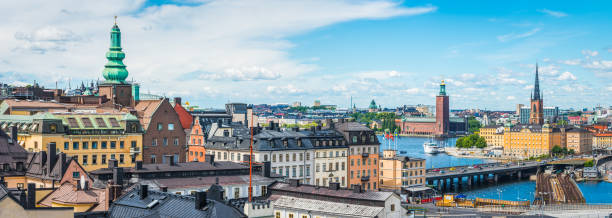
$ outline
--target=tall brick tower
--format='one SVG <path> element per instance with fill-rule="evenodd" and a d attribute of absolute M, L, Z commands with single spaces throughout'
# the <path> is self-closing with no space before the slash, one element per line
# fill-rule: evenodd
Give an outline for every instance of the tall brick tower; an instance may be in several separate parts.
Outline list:
<path fill-rule="evenodd" d="M 531 96 L 531 100 L 530 115 L 529 123 L 532 124 L 540 125 L 544 124 L 543 109 L 543 97 L 540 92 L 539 85 L 538 66 L 536 62 L 536 70 L 535 79 L 534 90 Z"/>
<path fill-rule="evenodd" d="M 448 133 L 449 131 L 449 96 L 446 95 L 445 86 L 445 84 L 443 80 L 440 85 L 440 91 L 438 95 L 437 97 L 436 95 L 436 124 L 435 129 L 436 131 L 436 135 L 444 135 Z"/>

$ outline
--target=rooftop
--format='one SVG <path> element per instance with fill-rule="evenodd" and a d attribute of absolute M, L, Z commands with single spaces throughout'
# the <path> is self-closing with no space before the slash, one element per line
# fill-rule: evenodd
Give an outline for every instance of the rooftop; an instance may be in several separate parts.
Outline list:
<path fill-rule="evenodd" d="M 374 201 L 384 201 L 393 195 L 393 192 L 376 192 L 372 191 L 360 192 L 356 192 L 350 189 L 345 189 L 341 188 L 337 190 L 335 190 L 325 187 L 319 187 L 311 185 L 301 184 L 298 186 L 293 186 L 288 183 L 284 183 L 278 182 L 268 188 L 271 190 L 278 190 L 317 196 L 324 196 L 341 198 Z"/>
<path fill-rule="evenodd" d="M 331 213 L 339 216 L 362 217 L 374 217 L 383 212 L 384 208 L 380 207 L 368 206 L 352 204 L 340 203 L 335 202 L 301 198 L 285 196 L 274 195 L 269 198 L 273 200 L 273 204 L 275 208 L 289 208 L 307 211 L 318 212 L 330 214 Z"/>

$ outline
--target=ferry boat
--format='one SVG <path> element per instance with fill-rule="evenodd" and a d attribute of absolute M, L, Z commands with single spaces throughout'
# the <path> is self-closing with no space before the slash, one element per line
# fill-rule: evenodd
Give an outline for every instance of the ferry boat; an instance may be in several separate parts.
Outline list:
<path fill-rule="evenodd" d="M 425 142 L 423 145 L 424 149 L 424 152 L 427 154 L 435 154 L 439 153 L 444 152 L 444 148 L 441 147 L 436 144 L 437 143 L 431 142 Z"/>

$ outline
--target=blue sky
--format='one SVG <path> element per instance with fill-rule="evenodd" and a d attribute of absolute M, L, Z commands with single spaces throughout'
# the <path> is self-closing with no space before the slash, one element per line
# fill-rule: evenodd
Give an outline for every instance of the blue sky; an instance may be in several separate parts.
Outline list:
<path fill-rule="evenodd" d="M 579 108 L 610 105 L 612 86 L 612 56 L 611 25 L 612 7 L 605 1 L 572 2 L 551 1 L 296 1 L 132 1 L 90 2 L 76 9 L 73 1 L 60 1 L 55 4 L 41 2 L 37 4 L 5 3 L 0 11 L 10 16 L 0 29 L 8 34 L 0 37 L 0 80 L 29 82 L 36 79 L 48 86 L 54 86 L 56 80 L 62 87 L 71 82 L 100 78 L 108 43 L 108 33 L 114 15 L 118 15 L 130 78 L 141 83 L 145 92 L 170 96 L 178 96 L 203 107 L 220 107 L 228 101 L 255 103 L 291 103 L 297 100 L 309 106 L 315 100 L 347 107 L 351 96 L 358 107 L 366 107 L 371 99 L 386 107 L 408 104 L 433 104 L 438 82 L 443 79 L 447 81 L 452 108 L 471 108 L 512 110 L 517 103 L 528 103 L 536 61 L 540 64 L 541 87 L 544 91 L 545 106 L 554 106 Z"/>

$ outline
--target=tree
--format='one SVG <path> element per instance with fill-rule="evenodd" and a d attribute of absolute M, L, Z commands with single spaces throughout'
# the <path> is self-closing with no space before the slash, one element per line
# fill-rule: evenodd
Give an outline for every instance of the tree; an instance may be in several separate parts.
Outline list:
<path fill-rule="evenodd" d="M 456 143 L 456 147 L 461 148 L 470 148 L 474 147 L 481 148 L 485 148 L 487 145 L 486 140 L 482 137 L 477 134 L 472 134 L 472 135 L 461 137 L 457 139 Z"/>
<path fill-rule="evenodd" d="M 594 165 L 592 158 L 591 160 L 589 160 L 584 163 L 584 167 L 593 167 Z"/>
<path fill-rule="evenodd" d="M 476 142 L 475 145 L 478 148 L 485 148 L 487 146 L 486 141 L 483 137 L 479 137 Z"/>
<path fill-rule="evenodd" d="M 551 154 L 552 152 L 553 156 L 558 155 L 560 155 L 564 153 L 562 148 L 560 146 L 556 145 L 552 147 Z"/>
<path fill-rule="evenodd" d="M 472 116 L 468 118 L 468 129 L 470 133 L 474 133 L 478 131 L 481 126 L 481 123 Z"/>

